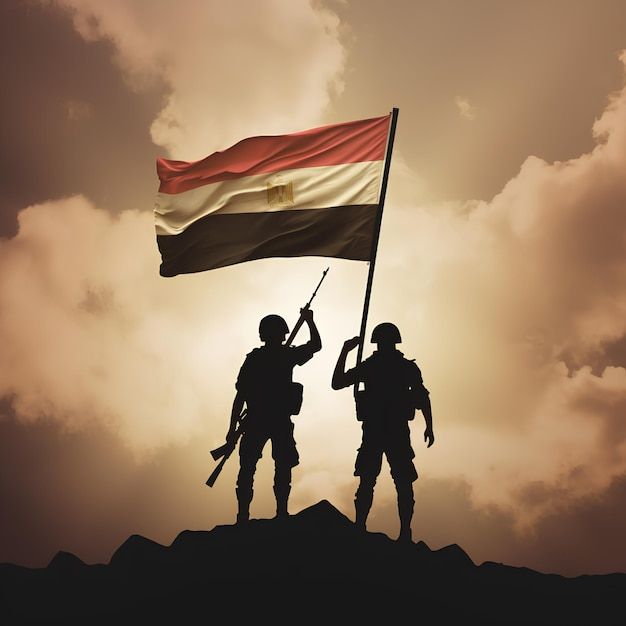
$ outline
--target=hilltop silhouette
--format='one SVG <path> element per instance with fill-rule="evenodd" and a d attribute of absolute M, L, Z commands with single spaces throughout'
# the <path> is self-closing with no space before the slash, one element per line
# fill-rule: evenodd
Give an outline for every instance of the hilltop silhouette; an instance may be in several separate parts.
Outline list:
<path fill-rule="evenodd" d="M 361 531 L 325 499 L 289 518 L 253 520 L 244 525 L 222 525 L 207 531 L 182 531 L 168 547 L 136 534 L 129 537 L 114 553 L 108 564 L 87 565 L 70 552 L 58 552 L 46 568 L 32 569 L 11 564 L 0 564 L 0 615 L 3 624 L 84 624 L 213 623 L 218 619 L 240 624 L 248 620 L 263 624 L 364 622 L 385 624 L 397 620 L 435 624 L 624 624 L 623 599 L 626 595 L 626 574 L 567 577 L 489 562 L 477 565 L 456 543 L 434 551 L 423 542 L 409 544 L 396 542 L 383 534 Z"/>

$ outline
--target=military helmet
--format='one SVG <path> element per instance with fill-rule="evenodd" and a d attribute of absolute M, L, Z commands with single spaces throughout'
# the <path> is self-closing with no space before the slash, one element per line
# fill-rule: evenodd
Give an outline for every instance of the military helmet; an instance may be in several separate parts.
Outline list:
<path fill-rule="evenodd" d="M 259 335 L 261 340 L 265 341 L 271 338 L 284 337 L 289 331 L 287 323 L 281 316 L 274 314 L 270 314 L 261 319 L 259 326 Z"/>
<path fill-rule="evenodd" d="M 372 331 L 371 340 L 372 343 L 386 342 L 391 343 L 401 343 L 401 337 L 399 329 L 392 323 L 388 322 L 384 322 L 377 325 Z"/>

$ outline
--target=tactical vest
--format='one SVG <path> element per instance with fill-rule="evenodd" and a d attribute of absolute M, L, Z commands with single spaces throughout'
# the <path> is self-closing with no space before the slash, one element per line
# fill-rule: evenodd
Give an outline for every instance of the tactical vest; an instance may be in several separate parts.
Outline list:
<path fill-rule="evenodd" d="M 294 365 L 289 356 L 289 348 L 285 347 L 280 349 L 269 351 L 265 348 L 256 348 L 249 353 L 242 369 L 240 389 L 243 395 L 249 410 L 254 413 L 270 413 L 298 415 L 301 409 L 303 398 L 303 385 L 292 380 L 292 373 Z"/>
<path fill-rule="evenodd" d="M 359 365 L 358 379 L 364 382 L 365 390 L 355 390 L 355 399 L 357 420 L 362 421 L 379 419 L 409 421 L 414 419 L 416 409 L 421 408 L 416 401 L 419 393 L 415 388 L 419 378 L 419 371 L 413 362 L 404 358 L 400 352 L 396 352 L 386 355 L 375 353 Z"/>

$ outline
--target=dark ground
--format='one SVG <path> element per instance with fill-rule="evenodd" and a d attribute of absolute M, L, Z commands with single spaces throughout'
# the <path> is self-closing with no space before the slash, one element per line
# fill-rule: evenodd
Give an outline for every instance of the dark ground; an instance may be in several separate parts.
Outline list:
<path fill-rule="evenodd" d="M 253 520 L 246 526 L 219 526 L 209 531 L 182 531 L 169 547 L 137 535 L 131 536 L 114 554 L 108 564 L 86 565 L 76 555 L 59 552 L 46 568 L 31 569 L 9 564 L 0 564 L 0 620 L 2 624 L 200 624 L 226 620 L 231 623 L 285 624 L 298 623 L 388 623 L 392 622 L 432 624 L 560 624 L 577 625 L 626 624 L 624 601 L 626 597 L 626 574 L 583 576 L 571 578 L 488 562 L 476 566 L 461 548 L 454 544 L 432 552 L 425 543 L 401 544 L 380 533 L 362 533 L 326 500 L 284 520 Z"/>

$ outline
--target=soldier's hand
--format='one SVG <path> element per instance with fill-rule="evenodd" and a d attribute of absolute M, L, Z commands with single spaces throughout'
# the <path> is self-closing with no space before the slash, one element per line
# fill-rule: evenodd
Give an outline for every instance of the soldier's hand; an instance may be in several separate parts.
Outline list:
<path fill-rule="evenodd" d="M 352 350 L 360 344 L 360 337 L 354 337 L 350 339 L 349 339 L 344 342 L 344 346 L 343 346 L 345 351 L 350 351 Z"/>
<path fill-rule="evenodd" d="M 434 434 L 432 429 L 431 428 L 427 428 L 424 433 L 424 439 L 426 443 L 427 441 L 427 447 L 431 447 L 433 445 L 434 441 Z"/>
<path fill-rule="evenodd" d="M 305 307 L 300 309 L 300 313 L 303 319 L 307 322 L 313 322 L 313 310 L 307 307 Z"/>

